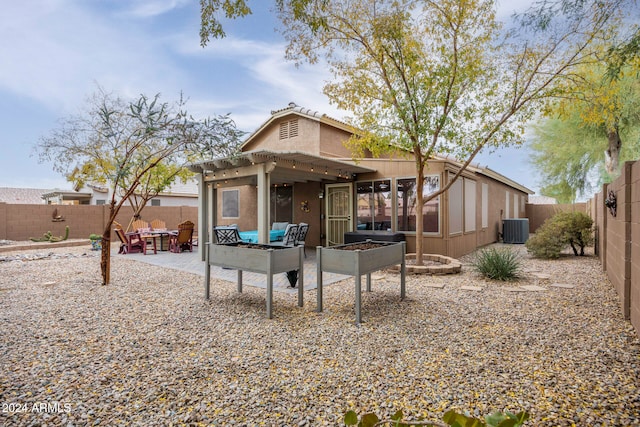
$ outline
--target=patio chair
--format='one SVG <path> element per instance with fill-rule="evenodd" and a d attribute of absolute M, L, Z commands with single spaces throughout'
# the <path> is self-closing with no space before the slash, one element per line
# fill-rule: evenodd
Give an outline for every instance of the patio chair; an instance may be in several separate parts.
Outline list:
<path fill-rule="evenodd" d="M 177 234 L 171 234 L 169 240 L 169 250 L 175 253 L 179 253 L 185 250 L 193 251 L 193 239 L 194 223 L 190 221 L 184 221 L 178 225 L 178 230 Z"/>
<path fill-rule="evenodd" d="M 274 242 L 270 243 L 273 245 L 280 246 L 296 246 L 296 238 L 298 231 L 298 224 L 288 224 L 282 241 Z"/>
<path fill-rule="evenodd" d="M 121 243 L 119 249 L 119 253 L 123 254 L 132 253 L 140 253 L 138 252 L 146 253 L 146 241 L 142 238 L 138 232 L 125 233 L 121 225 L 114 221 L 114 230 L 117 236 Z"/>
<path fill-rule="evenodd" d="M 238 228 L 234 226 L 217 226 L 213 228 L 216 239 L 216 244 L 235 243 L 242 242 L 242 239 L 240 238 Z"/>
<path fill-rule="evenodd" d="M 150 225 L 153 230 L 165 230 L 167 229 L 165 221 L 164 221 L 157 219 L 153 219 L 155 220 L 151 221 Z"/>
<path fill-rule="evenodd" d="M 135 231 L 142 230 L 146 230 L 150 229 L 150 227 L 149 223 L 143 220 L 139 219 L 134 221 L 131 225 L 133 230 Z"/>
<path fill-rule="evenodd" d="M 309 224 L 305 223 L 300 223 L 298 227 L 297 236 L 296 234 L 295 241 L 295 245 L 298 246 L 302 245 L 305 258 L 306 258 L 306 252 L 305 241 L 309 228 Z"/>

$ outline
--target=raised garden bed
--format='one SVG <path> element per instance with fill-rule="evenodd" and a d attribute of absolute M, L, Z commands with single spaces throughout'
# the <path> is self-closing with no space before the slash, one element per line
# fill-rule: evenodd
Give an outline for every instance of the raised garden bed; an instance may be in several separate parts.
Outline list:
<path fill-rule="evenodd" d="M 273 275 L 298 270 L 298 306 L 303 307 L 303 295 L 304 281 L 303 266 L 304 256 L 302 247 L 288 247 L 243 243 L 215 244 L 209 243 L 207 247 L 205 267 L 205 298 L 209 300 L 210 288 L 210 265 L 238 270 L 237 288 L 238 292 L 242 293 L 242 272 L 247 271 L 265 274 L 267 278 L 267 284 L 266 289 L 267 293 L 266 300 L 267 317 L 272 319 L 273 283 Z"/>
<path fill-rule="evenodd" d="M 401 280 L 401 299 L 405 299 L 405 262 L 406 242 L 383 242 L 367 240 L 366 242 L 353 243 L 325 248 L 317 246 L 317 303 L 318 311 L 322 311 L 322 275 L 323 271 L 355 276 L 355 304 L 356 324 L 361 323 L 361 275 L 366 274 L 367 291 L 371 292 L 371 273 L 393 265 L 400 264 Z"/>

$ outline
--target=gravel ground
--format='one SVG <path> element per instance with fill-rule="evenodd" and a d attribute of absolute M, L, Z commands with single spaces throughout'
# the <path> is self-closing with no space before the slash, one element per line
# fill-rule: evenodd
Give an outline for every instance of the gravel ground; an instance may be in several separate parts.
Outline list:
<path fill-rule="evenodd" d="M 615 292 L 594 257 L 565 257 L 556 261 L 538 261 L 524 255 L 525 277 L 516 283 L 491 282 L 479 278 L 467 264 L 459 275 L 426 277 L 410 276 L 407 280 L 407 300 L 399 301 L 399 276 L 387 272 L 374 280 L 373 292 L 363 294 L 363 321 L 359 327 L 354 324 L 353 279 L 325 287 L 324 313 L 315 313 L 315 291 L 307 291 L 305 307 L 297 307 L 296 296 L 275 292 L 274 319 L 265 319 L 264 290 L 246 286 L 244 294 L 236 294 L 236 284 L 217 280 L 213 283 L 210 303 L 203 300 L 202 278 L 118 257 L 112 258 L 112 284 L 100 286 L 98 254 L 83 248 L 59 248 L 51 251 L 55 256 L 6 258 L 0 262 L 0 318 L 3 331 L 0 341 L 0 425 L 91 425 L 338 426 L 347 409 L 387 416 L 402 408 L 407 418 L 425 417 L 438 421 L 448 408 L 482 416 L 495 410 L 531 411 L 531 426 L 640 426 L 640 341 L 628 322 L 623 320 Z M 535 284 L 545 289 L 537 292 L 513 292 L 512 287 Z M 548 274 L 551 279 L 535 278 L 534 271 Z M 571 289 L 552 286 L 557 283 L 576 286 Z M 481 290 L 465 290 L 464 286 L 478 286 Z"/>

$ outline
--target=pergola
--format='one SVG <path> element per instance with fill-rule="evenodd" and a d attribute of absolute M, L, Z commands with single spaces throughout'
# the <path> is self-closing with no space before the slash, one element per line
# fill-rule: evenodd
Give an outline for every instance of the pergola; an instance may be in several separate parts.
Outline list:
<path fill-rule="evenodd" d="M 216 222 L 217 214 L 217 189 L 246 185 L 257 186 L 257 216 L 258 241 L 265 244 L 269 243 L 270 214 L 269 203 L 271 185 L 302 183 L 311 181 L 322 182 L 351 181 L 359 173 L 375 172 L 375 170 L 361 166 L 346 160 L 323 157 L 295 151 L 279 152 L 261 150 L 244 152 L 228 157 L 215 159 L 190 165 L 188 169 L 199 174 L 198 236 L 208 236 Z M 204 261 L 204 251 L 201 251 L 201 256 Z"/>

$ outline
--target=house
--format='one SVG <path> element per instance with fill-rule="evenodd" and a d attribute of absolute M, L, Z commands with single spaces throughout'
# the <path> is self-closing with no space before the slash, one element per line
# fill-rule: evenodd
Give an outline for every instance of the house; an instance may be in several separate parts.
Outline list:
<path fill-rule="evenodd" d="M 309 247 L 343 244 L 345 233 L 357 230 L 384 230 L 405 235 L 409 252 L 415 251 L 415 225 L 417 219 L 423 221 L 424 229 L 423 237 L 425 252 L 457 257 L 498 240 L 503 219 L 524 217 L 526 200 L 532 191 L 490 169 L 478 166 L 469 166 L 447 192 L 425 204 L 420 213 L 416 207 L 416 184 L 414 160 L 403 152 L 387 158 L 364 157 L 355 162 L 344 143 L 355 131 L 348 124 L 291 103 L 288 107 L 272 112 L 268 120 L 246 139 L 238 156 L 219 158 L 191 165 L 190 169 L 199 175 L 199 236 L 210 236 L 213 226 L 235 224 L 242 230 L 257 229 L 259 242 L 267 243 L 272 222 L 309 223 L 310 227 L 306 242 Z M 424 194 L 428 194 L 442 187 L 461 168 L 461 163 L 450 158 L 433 158 L 428 164 Z"/>
<path fill-rule="evenodd" d="M 62 204 L 71 205 L 75 204 L 86 205 L 103 205 L 108 203 L 111 199 L 111 193 L 109 188 L 97 185 L 89 185 L 78 190 L 64 190 L 56 189 L 43 192 L 42 197 L 45 204 Z M 149 201 L 149 206 L 197 206 L 198 198 L 198 190 L 196 181 L 192 180 L 185 183 L 177 182 L 160 194 Z"/>

